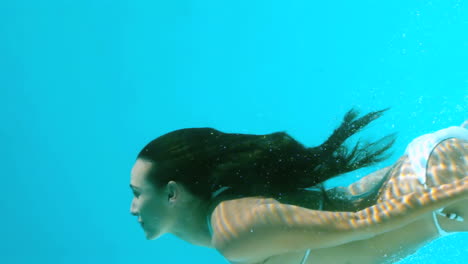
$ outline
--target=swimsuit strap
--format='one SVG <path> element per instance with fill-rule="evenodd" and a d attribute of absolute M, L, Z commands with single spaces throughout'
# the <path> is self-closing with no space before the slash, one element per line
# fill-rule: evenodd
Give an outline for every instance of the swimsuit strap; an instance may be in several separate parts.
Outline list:
<path fill-rule="evenodd" d="M 219 189 L 212 193 L 211 198 L 212 199 L 216 198 L 218 196 L 223 192 L 226 190 L 230 189 L 230 187 L 222 186 L 224 187 L 219 188 Z M 207 223 L 208 229 L 211 236 L 213 233 L 213 232 L 211 224 L 211 214 L 207 214 Z"/>
<path fill-rule="evenodd" d="M 303 258 L 300 263 L 301 264 L 305 264 L 309 256 L 311 249 L 308 249 L 305 253 Z"/>
<path fill-rule="evenodd" d="M 444 209 L 442 208 L 438 210 L 433 212 L 432 214 L 433 216 L 433 220 L 438 232 L 440 236 L 446 236 L 450 234 L 450 233 L 441 228 L 441 227 L 437 218 L 437 214 L 443 214 L 440 212 Z"/>
<path fill-rule="evenodd" d="M 449 232 L 448 232 L 441 228 L 437 216 L 438 215 L 449 218 L 451 220 L 459 221 L 460 222 L 464 221 L 464 218 L 454 213 L 443 213 L 444 208 L 442 208 L 433 212 L 433 217 L 434 223 L 437 229 L 440 236 L 445 236 L 453 233 Z"/>

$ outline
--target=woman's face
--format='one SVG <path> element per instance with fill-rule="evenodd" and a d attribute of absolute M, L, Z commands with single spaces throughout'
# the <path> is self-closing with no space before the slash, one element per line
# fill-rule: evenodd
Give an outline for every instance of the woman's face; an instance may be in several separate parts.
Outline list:
<path fill-rule="evenodd" d="M 167 232 L 168 226 L 170 222 L 170 195 L 165 194 L 164 190 L 157 190 L 148 180 L 148 176 L 154 163 L 141 159 L 137 159 L 132 169 L 131 173 L 130 186 L 133 192 L 134 196 L 131 203 L 130 213 L 133 215 L 138 216 L 138 221 L 141 225 L 145 233 L 147 239 L 155 239 Z"/>

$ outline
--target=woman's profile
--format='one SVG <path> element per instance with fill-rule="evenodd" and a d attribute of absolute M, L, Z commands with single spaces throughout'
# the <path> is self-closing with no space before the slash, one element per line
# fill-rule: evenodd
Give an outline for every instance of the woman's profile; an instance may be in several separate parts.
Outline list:
<path fill-rule="evenodd" d="M 323 144 L 309 149 L 284 132 L 261 135 L 226 133 L 210 128 L 193 128 L 177 130 L 158 137 L 145 146 L 138 155 L 131 173 L 130 186 L 134 193 L 130 211 L 139 219 L 147 239 L 155 239 L 168 232 L 190 243 L 216 249 L 232 263 L 244 264 L 265 263 L 271 264 L 280 263 L 393 263 L 414 252 L 429 241 L 450 233 L 468 231 L 468 143 L 468 129 L 461 127 L 452 127 L 419 137 L 409 144 L 404 155 L 392 165 L 374 172 L 349 186 L 326 190 L 323 184 L 326 180 L 354 170 L 372 165 L 385 159 L 395 138 L 391 135 L 371 143 L 358 143 L 351 147 L 344 145 L 346 140 L 383 114 L 385 110 L 373 112 L 360 117 L 354 109 L 346 114 L 342 123 Z"/>

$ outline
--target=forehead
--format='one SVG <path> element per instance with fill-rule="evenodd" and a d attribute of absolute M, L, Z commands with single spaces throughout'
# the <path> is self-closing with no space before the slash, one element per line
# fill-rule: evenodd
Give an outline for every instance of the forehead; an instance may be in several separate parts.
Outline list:
<path fill-rule="evenodd" d="M 137 187 L 140 187 L 147 183 L 146 178 L 147 176 L 150 172 L 152 168 L 153 164 L 152 162 L 141 159 L 137 159 L 131 170 L 131 175 L 130 184 Z"/>

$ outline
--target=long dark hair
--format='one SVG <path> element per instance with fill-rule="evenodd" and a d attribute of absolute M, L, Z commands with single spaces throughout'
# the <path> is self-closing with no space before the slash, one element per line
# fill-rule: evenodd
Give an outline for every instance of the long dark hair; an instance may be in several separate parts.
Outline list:
<path fill-rule="evenodd" d="M 284 132 L 279 132 L 263 135 L 224 133 L 212 128 L 189 128 L 177 130 L 158 137 L 143 148 L 137 157 L 154 163 L 154 168 L 149 177 L 150 181 L 157 187 L 163 186 L 171 180 L 181 183 L 194 194 L 204 199 L 210 199 L 212 193 L 222 187 L 229 187 L 237 193 L 245 196 L 268 195 L 279 193 L 293 192 L 319 184 L 333 177 L 380 162 L 388 157 L 387 150 L 393 145 L 395 138 L 393 134 L 371 143 L 357 143 L 351 148 L 345 146 L 344 142 L 351 136 L 382 115 L 386 110 L 375 111 L 358 118 L 358 112 L 352 108 L 346 114 L 341 124 L 324 143 L 318 146 L 307 148 Z"/>

